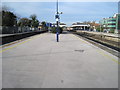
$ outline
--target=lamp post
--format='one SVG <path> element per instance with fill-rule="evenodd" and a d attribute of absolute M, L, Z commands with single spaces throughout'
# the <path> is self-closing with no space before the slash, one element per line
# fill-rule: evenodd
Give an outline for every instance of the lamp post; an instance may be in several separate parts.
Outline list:
<path fill-rule="evenodd" d="M 59 26 L 60 18 L 60 14 L 63 14 L 61 13 L 63 12 L 59 13 L 58 10 L 58 0 L 57 0 L 56 7 L 56 15 L 55 15 L 57 28 L 56 32 L 57 30 L 56 35 L 56 39 L 58 43 L 59 41 Z"/>

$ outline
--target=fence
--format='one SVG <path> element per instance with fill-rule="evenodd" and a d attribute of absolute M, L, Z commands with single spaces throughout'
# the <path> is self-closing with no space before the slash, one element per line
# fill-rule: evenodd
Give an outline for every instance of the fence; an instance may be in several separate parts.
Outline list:
<path fill-rule="evenodd" d="M 37 28 L 25 27 L 18 27 L 14 26 L 14 27 L 0 26 L 0 34 L 8 34 L 21 33 L 33 31 L 41 31 Z"/>

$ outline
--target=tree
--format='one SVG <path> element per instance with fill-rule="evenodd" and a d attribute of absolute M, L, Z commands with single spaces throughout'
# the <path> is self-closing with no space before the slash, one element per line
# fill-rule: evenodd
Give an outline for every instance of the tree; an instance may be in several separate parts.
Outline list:
<path fill-rule="evenodd" d="M 42 23 L 41 21 L 42 27 L 43 30 L 47 30 L 48 28 L 45 21 L 43 21 Z"/>
<path fill-rule="evenodd" d="M 57 27 L 52 27 L 52 31 L 50 32 L 54 33 L 57 33 Z M 63 28 L 61 27 L 59 27 L 59 33 L 61 34 L 63 32 Z"/>
<path fill-rule="evenodd" d="M 34 27 L 38 27 L 39 25 L 39 21 L 37 20 L 37 16 L 34 14 L 30 16 L 31 20 L 31 25 L 34 29 Z"/>
<path fill-rule="evenodd" d="M 1 9 L 3 10 L 1 11 L 11 11 L 13 9 L 5 5 L 3 5 Z"/>
<path fill-rule="evenodd" d="M 44 21 L 42 22 L 41 23 L 43 28 L 46 27 L 46 22 Z"/>
<path fill-rule="evenodd" d="M 36 20 L 37 16 L 34 14 L 29 17 L 34 21 Z"/>
<path fill-rule="evenodd" d="M 90 21 L 92 22 L 88 21 L 84 21 L 83 23 L 85 24 L 89 24 L 90 25 L 90 29 L 92 29 L 93 31 L 94 27 L 97 29 L 99 29 L 100 25 L 97 23 L 95 22 L 97 21 Z"/>
<path fill-rule="evenodd" d="M 13 26 L 17 24 L 17 16 L 13 13 L 9 11 L 2 11 L 2 26 Z"/>
<path fill-rule="evenodd" d="M 18 23 L 18 26 L 24 27 L 25 26 L 29 26 L 30 28 L 31 24 L 31 20 L 30 20 L 27 18 L 21 18 Z"/>

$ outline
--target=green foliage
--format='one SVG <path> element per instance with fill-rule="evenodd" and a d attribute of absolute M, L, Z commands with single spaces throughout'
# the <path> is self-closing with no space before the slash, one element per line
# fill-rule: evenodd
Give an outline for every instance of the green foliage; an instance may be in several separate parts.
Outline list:
<path fill-rule="evenodd" d="M 51 30 L 52 33 L 56 33 L 56 27 L 53 27 Z"/>
<path fill-rule="evenodd" d="M 39 25 L 39 21 L 37 20 L 33 20 L 32 19 L 31 24 L 33 27 L 38 27 Z"/>
<path fill-rule="evenodd" d="M 2 26 L 13 26 L 17 24 L 17 16 L 13 13 L 9 11 L 2 11 Z"/>
<path fill-rule="evenodd" d="M 95 29 L 98 30 L 96 31 L 100 32 L 100 27 L 99 27 Z"/>
<path fill-rule="evenodd" d="M 110 29 L 109 33 L 110 31 L 110 33 L 114 33 L 114 29 Z"/>
<path fill-rule="evenodd" d="M 37 20 L 37 16 L 34 14 L 30 16 L 31 20 L 31 26 L 34 27 L 38 27 L 39 25 L 39 21 Z"/>
<path fill-rule="evenodd" d="M 18 26 L 24 27 L 25 26 L 34 27 L 38 27 L 39 25 L 39 21 L 35 18 L 38 16 L 34 15 L 31 15 L 30 18 L 32 19 L 26 18 L 21 18 L 18 23 Z"/>
<path fill-rule="evenodd" d="M 29 17 L 34 21 L 36 20 L 37 16 L 34 14 Z"/>
<path fill-rule="evenodd" d="M 44 20 L 42 23 L 41 21 L 42 27 L 43 30 L 48 30 L 48 26 L 47 28 L 46 23 Z"/>
<path fill-rule="evenodd" d="M 30 28 L 31 24 L 31 20 L 30 20 L 27 18 L 21 18 L 18 23 L 18 26 L 24 27 L 25 26 L 29 26 Z"/>
<path fill-rule="evenodd" d="M 42 24 L 42 28 L 46 27 L 46 22 L 44 21 L 40 23 Z"/>
<path fill-rule="evenodd" d="M 53 27 L 51 31 L 52 33 L 56 33 L 57 31 L 57 27 Z M 63 32 L 63 28 L 59 27 L 59 33 L 62 33 Z"/>
<path fill-rule="evenodd" d="M 99 32 L 103 32 L 103 28 L 104 29 L 102 26 L 100 31 L 100 27 L 98 27 L 95 29 Z"/>

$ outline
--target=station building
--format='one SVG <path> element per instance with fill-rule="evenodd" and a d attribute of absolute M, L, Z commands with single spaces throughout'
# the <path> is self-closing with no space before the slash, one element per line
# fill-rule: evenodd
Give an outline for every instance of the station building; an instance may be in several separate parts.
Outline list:
<path fill-rule="evenodd" d="M 59 27 L 66 27 L 66 24 L 64 23 L 59 23 Z M 57 27 L 56 23 L 53 23 L 52 25 L 53 27 Z"/>
<path fill-rule="evenodd" d="M 120 33 L 120 14 L 114 14 L 113 17 L 105 18 L 104 17 L 101 21 L 100 19 L 100 25 L 104 32 L 105 31 L 115 33 Z"/>
<path fill-rule="evenodd" d="M 73 23 L 71 27 L 72 28 L 74 29 L 72 30 L 87 30 L 87 32 L 90 28 L 90 25 L 88 24 L 86 24 L 78 22 L 77 23 Z"/>

